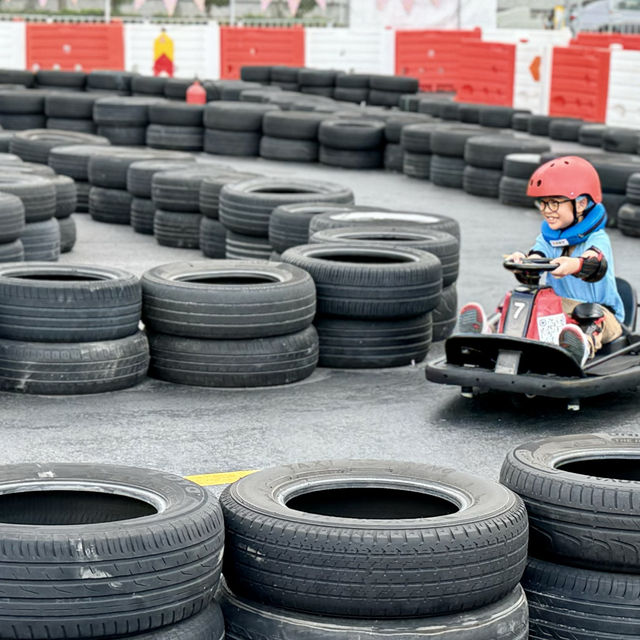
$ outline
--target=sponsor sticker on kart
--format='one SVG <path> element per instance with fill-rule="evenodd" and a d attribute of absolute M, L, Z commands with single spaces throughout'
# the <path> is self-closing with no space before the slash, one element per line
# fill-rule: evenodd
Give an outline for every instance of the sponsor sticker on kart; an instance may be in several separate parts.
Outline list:
<path fill-rule="evenodd" d="M 560 332 L 567 322 L 564 312 L 559 314 L 555 314 L 537 317 L 537 326 L 540 341 L 558 345 L 559 340 L 558 340 Z"/>

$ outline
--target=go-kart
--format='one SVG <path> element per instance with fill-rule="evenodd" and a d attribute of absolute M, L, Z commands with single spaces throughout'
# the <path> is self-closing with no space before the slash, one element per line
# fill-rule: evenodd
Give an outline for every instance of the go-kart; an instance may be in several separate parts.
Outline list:
<path fill-rule="evenodd" d="M 519 279 L 527 282 L 508 293 L 498 311 L 487 320 L 493 333 L 455 333 L 445 341 L 445 356 L 426 364 L 426 378 L 432 382 L 460 386 L 464 397 L 472 397 L 476 392 L 493 390 L 522 394 L 528 397 L 543 396 L 568 399 L 569 410 L 580 410 L 580 398 L 633 388 L 640 384 L 640 336 L 635 332 L 638 303 L 635 290 L 627 281 L 616 277 L 617 287 L 624 304 L 625 316 L 622 336 L 604 346 L 582 367 L 568 351 L 558 345 L 557 336 L 567 320 L 561 308 L 560 300 L 550 287 L 540 285 L 540 275 L 546 271 L 552 271 L 558 266 L 545 258 L 529 258 L 521 263 L 506 261 L 503 267 L 518 272 Z M 582 304 L 572 314 L 573 319 L 585 328 L 593 323 L 596 305 Z"/>

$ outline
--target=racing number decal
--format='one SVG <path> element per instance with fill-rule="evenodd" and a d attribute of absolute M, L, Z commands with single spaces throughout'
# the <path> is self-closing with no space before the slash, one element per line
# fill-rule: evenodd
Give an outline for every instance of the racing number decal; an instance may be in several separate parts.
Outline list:
<path fill-rule="evenodd" d="M 523 302 L 519 301 L 513 303 L 513 307 L 515 308 L 515 311 L 513 316 L 514 320 L 517 320 L 522 311 L 526 308 L 527 305 Z"/>
<path fill-rule="evenodd" d="M 503 330 L 503 334 L 514 337 L 526 337 L 531 313 L 535 296 L 528 292 L 514 291 L 511 296 L 508 310 Z"/>

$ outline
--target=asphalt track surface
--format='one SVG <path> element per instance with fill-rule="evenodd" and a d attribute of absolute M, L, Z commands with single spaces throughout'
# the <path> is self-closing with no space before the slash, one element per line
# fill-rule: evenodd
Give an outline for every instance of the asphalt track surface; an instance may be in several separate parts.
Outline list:
<path fill-rule="evenodd" d="M 215 389 L 177 385 L 151 379 L 129 390 L 85 396 L 56 397 L 0 393 L 2 420 L 0 430 L 1 462 L 6 463 L 59 461 L 125 464 L 161 469 L 183 475 L 206 474 L 262 468 L 292 462 L 336 458 L 370 458 L 428 462 L 497 478 L 505 453 L 517 444 L 543 436 L 597 431 L 637 433 L 640 394 L 628 391 L 585 400 L 581 412 L 568 412 L 564 402 L 539 398 L 523 403 L 493 392 L 470 400 L 461 397 L 458 388 L 433 384 L 424 379 L 424 363 L 400 368 L 371 370 L 343 370 L 320 368 L 309 378 L 293 385 L 254 389 Z M 502 255 L 516 249 L 527 250 L 541 225 L 539 214 L 422 181 L 387 172 L 342 170 L 319 165 L 285 164 L 260 159 L 210 158 L 214 161 L 274 176 L 291 176 L 327 180 L 351 186 L 358 204 L 446 214 L 460 221 L 462 238 L 461 272 L 458 283 L 459 303 L 475 299 L 491 311 L 505 292 L 515 284 L 513 276 L 501 267 Z M 62 256 L 60 263 L 105 265 L 124 268 L 138 274 L 155 265 L 203 258 L 199 251 L 159 247 L 153 238 L 135 233 L 132 228 L 95 222 L 86 214 L 75 214 L 79 238 L 73 252 Z M 611 230 L 617 273 L 640 289 L 640 241 Z M 442 354 L 442 343 L 434 343 L 427 360 Z"/>

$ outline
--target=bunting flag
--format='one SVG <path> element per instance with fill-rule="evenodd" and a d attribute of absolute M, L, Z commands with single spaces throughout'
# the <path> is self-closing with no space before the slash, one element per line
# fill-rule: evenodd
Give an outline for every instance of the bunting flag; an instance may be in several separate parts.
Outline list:
<path fill-rule="evenodd" d="M 402 4 L 406 13 L 410 14 L 413 7 L 414 1 L 415 0 L 402 0 Z M 439 0 L 432 0 L 432 2 L 436 2 Z"/>
<path fill-rule="evenodd" d="M 326 10 L 326 6 L 327 6 L 326 0 L 316 0 L 316 4 L 324 11 Z"/>
<path fill-rule="evenodd" d="M 134 11 L 135 9 L 137 11 L 141 9 L 145 2 L 145 0 L 134 0 Z"/>
<path fill-rule="evenodd" d="M 163 3 L 166 9 L 169 16 L 173 16 L 177 4 L 177 0 L 163 0 Z"/>
<path fill-rule="evenodd" d="M 194 0 L 194 3 L 200 12 L 204 14 L 206 11 L 205 0 Z"/>
<path fill-rule="evenodd" d="M 38 0 L 38 3 L 41 8 L 44 8 L 46 6 L 47 2 L 47 0 Z"/>
<path fill-rule="evenodd" d="M 71 0 L 71 3 L 75 6 L 79 5 L 78 4 L 78 0 Z"/>
<path fill-rule="evenodd" d="M 260 7 L 262 12 L 266 11 L 266 10 L 269 6 L 270 5 L 272 0 L 260 0 Z"/>
<path fill-rule="evenodd" d="M 378 11 L 384 11 L 388 3 L 388 0 L 376 0 L 376 4 Z"/>
<path fill-rule="evenodd" d="M 301 0 L 287 0 L 287 2 L 292 18 L 296 13 L 300 4 Z"/>

